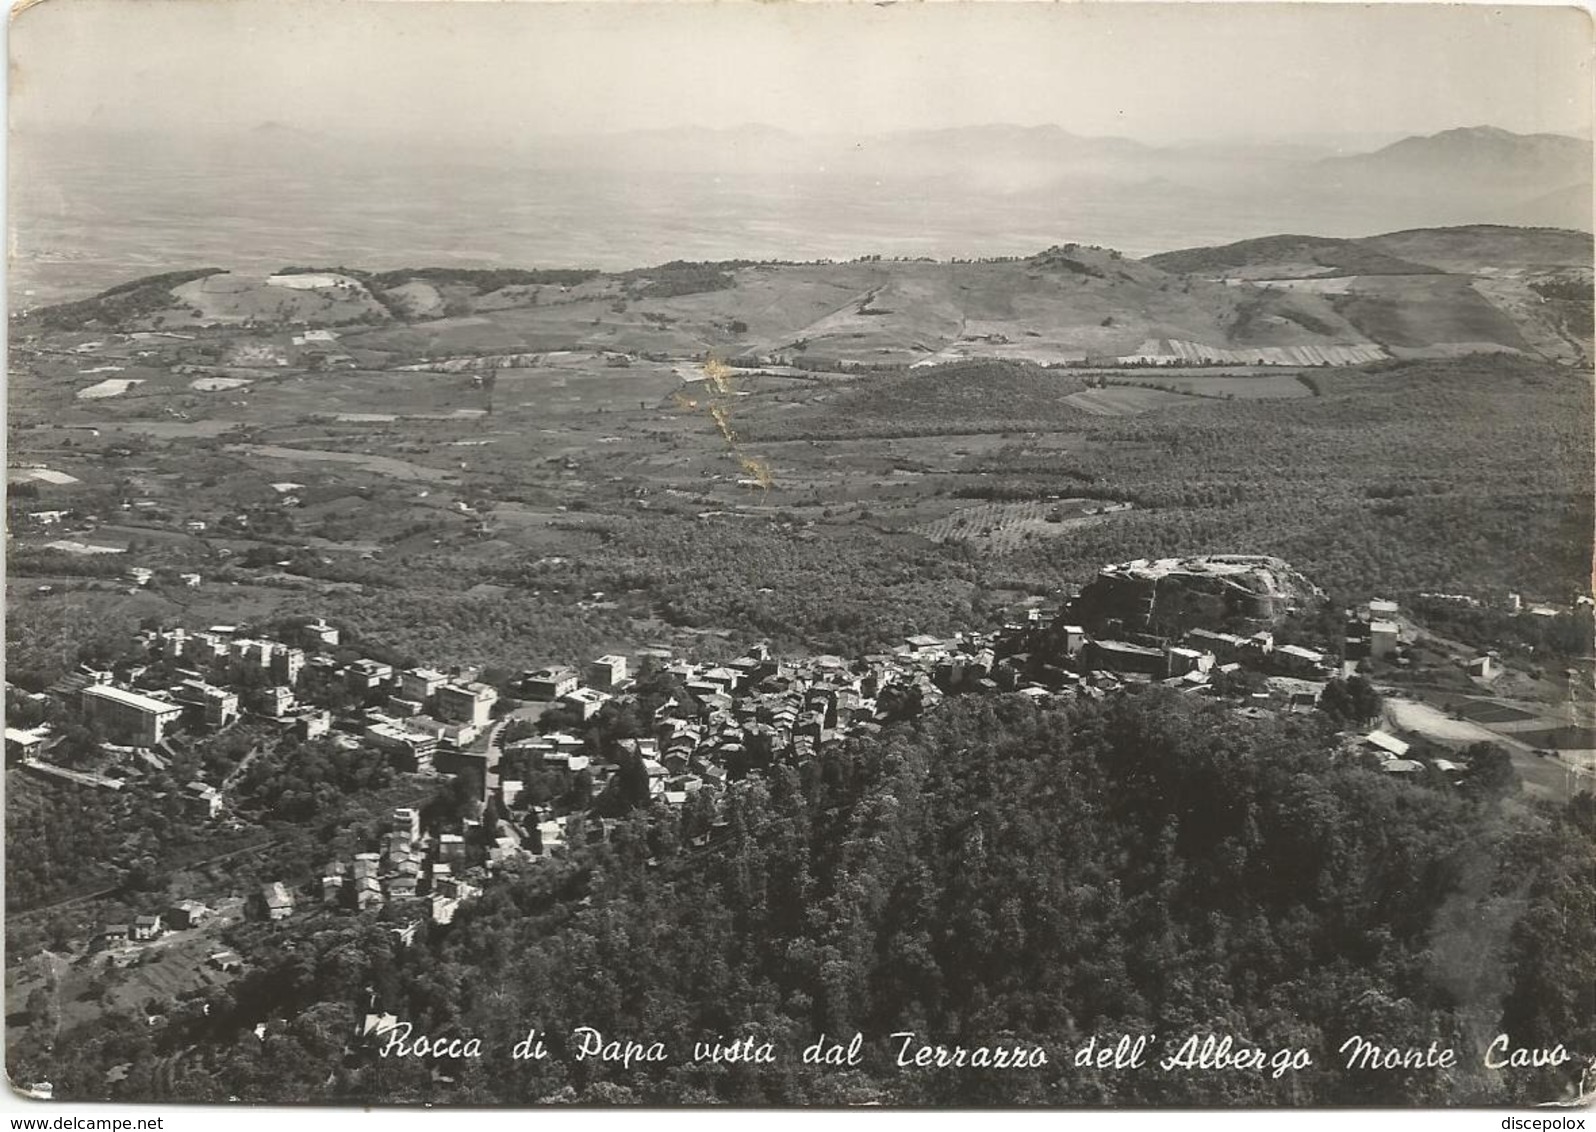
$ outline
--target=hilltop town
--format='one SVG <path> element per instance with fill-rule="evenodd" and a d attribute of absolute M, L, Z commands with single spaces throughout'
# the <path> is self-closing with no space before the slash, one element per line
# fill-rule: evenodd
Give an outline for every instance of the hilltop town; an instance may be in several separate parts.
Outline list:
<path fill-rule="evenodd" d="M 1382 671 L 1396 697 L 1423 634 L 1388 600 L 1371 599 L 1337 623 L 1318 588 L 1277 558 L 1216 556 L 1111 564 L 1076 595 L 986 632 L 912 635 L 891 650 L 856 657 L 776 655 L 766 646 L 723 660 L 690 661 L 657 649 L 529 670 L 487 684 L 476 667 L 401 667 L 348 648 L 343 631 L 323 618 L 302 618 L 261 633 L 230 625 L 143 630 L 127 657 L 108 669 L 86 665 L 41 696 L 8 687 L 8 699 L 47 718 L 31 729 L 7 727 L 8 766 L 79 789 L 165 795 L 173 767 L 235 728 L 252 729 L 251 748 L 237 767 L 184 781 L 177 792 L 185 818 L 197 832 L 238 827 L 244 765 L 282 759 L 299 744 L 328 744 L 456 801 L 446 812 L 431 804 L 394 807 L 374 841 L 307 874 L 274 876 L 246 892 L 226 883 L 191 891 L 118 897 L 140 912 L 68 944 L 87 968 L 122 969 L 169 932 L 211 941 L 206 967 L 225 976 L 245 965 L 225 931 L 242 916 L 268 922 L 384 909 L 412 934 L 419 924 L 449 925 L 459 906 L 510 873 L 606 842 L 635 810 L 673 815 L 678 852 L 711 851 L 726 829 L 725 798 L 777 765 L 803 767 L 837 745 L 879 739 L 884 728 L 934 712 L 947 696 L 1016 694 L 1041 704 L 1076 697 L 1101 699 L 1153 685 L 1227 702 L 1246 717 L 1317 712 L 1343 733 L 1341 752 L 1391 776 L 1433 775 L 1456 786 L 1493 740 L 1531 764 L 1550 755 L 1513 738 L 1386 712 L 1366 671 Z M 1449 649 L 1449 661 L 1486 694 L 1503 675 L 1499 654 Z M 1571 784 L 1584 772 L 1571 764 L 1562 773 Z"/>

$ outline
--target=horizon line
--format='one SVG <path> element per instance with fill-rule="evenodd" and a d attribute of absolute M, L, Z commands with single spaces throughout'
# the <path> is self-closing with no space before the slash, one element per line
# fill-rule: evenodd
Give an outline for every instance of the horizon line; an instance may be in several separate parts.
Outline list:
<path fill-rule="evenodd" d="M 1379 148 L 1405 139 L 1432 139 L 1449 133 L 1497 131 L 1521 138 L 1559 137 L 1592 143 L 1593 130 L 1580 127 L 1525 131 L 1486 122 L 1461 123 L 1427 131 L 1419 128 L 1385 128 L 1189 135 L 1164 141 L 1126 133 L 1081 133 L 1058 121 L 1034 123 L 1004 120 L 854 131 L 797 129 L 754 119 L 727 125 L 710 125 L 689 122 L 667 125 L 640 125 L 582 132 L 554 129 L 529 129 L 477 133 L 461 132 L 450 135 L 443 143 L 485 143 L 496 137 L 578 142 L 586 139 L 693 133 L 724 136 L 757 132 L 800 140 L 825 141 L 858 138 L 883 138 L 991 131 L 1054 133 L 1087 142 L 1124 142 L 1152 149 L 1182 149 L 1213 145 L 1273 147 L 1327 147 L 1330 139 L 1389 138 Z M 266 118 L 251 122 L 190 121 L 177 130 L 161 124 L 105 123 L 88 119 L 69 122 L 13 121 L 10 128 L 17 133 L 43 130 L 171 136 L 229 134 L 242 135 L 271 128 L 312 137 L 337 138 L 405 139 L 413 144 L 416 138 L 397 124 L 379 123 L 352 129 Z"/>

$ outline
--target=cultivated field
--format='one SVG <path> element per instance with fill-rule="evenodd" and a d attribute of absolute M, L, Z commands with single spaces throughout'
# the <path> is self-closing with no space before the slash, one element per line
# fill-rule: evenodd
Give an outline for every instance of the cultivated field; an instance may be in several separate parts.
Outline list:
<path fill-rule="evenodd" d="M 1182 403 L 1186 400 L 1180 394 L 1147 387 L 1107 386 L 1073 393 L 1062 399 L 1068 404 L 1092 415 L 1114 417 L 1134 415 L 1158 408 Z"/>
<path fill-rule="evenodd" d="M 1029 543 L 1064 536 L 1084 526 L 1110 521 L 1112 513 L 1105 508 L 1118 506 L 1092 500 L 1060 499 L 1049 501 L 1038 500 L 981 504 L 959 509 L 939 519 L 918 525 L 914 530 L 937 542 L 968 542 L 997 555 L 1010 553 Z"/>
<path fill-rule="evenodd" d="M 1527 722 L 1537 718 L 1533 713 L 1518 708 L 1486 701 L 1471 700 L 1459 705 L 1456 712 L 1470 720 L 1485 724 L 1497 724 Z"/>

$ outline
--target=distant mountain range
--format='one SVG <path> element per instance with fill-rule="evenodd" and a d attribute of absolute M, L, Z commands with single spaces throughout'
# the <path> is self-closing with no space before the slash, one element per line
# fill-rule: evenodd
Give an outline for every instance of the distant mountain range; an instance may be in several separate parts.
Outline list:
<path fill-rule="evenodd" d="M 1019 255 L 1069 240 L 1105 245 L 1139 256 L 1287 231 L 1348 239 L 1397 230 L 1479 223 L 1592 230 L 1590 141 L 1472 126 L 1353 153 L 1288 139 L 1156 146 L 1121 137 L 1087 137 L 1053 126 L 998 125 L 848 136 L 797 134 L 761 126 L 656 130 L 578 137 L 344 136 L 269 121 L 249 130 L 134 136 L 88 130 L 14 139 L 15 284 L 33 304 L 87 294 L 175 261 L 231 263 L 261 270 L 285 262 L 348 262 L 383 268 L 406 264 L 584 266 L 613 270 L 669 260 L 852 258 L 862 254 L 939 258 Z"/>
<path fill-rule="evenodd" d="M 694 168 L 734 174 L 751 164 L 788 168 L 795 176 L 811 170 L 896 183 L 909 179 L 962 186 L 1010 197 L 1043 190 L 1066 191 L 1086 187 L 1202 193 L 1207 201 L 1246 204 L 1263 191 L 1312 209 L 1351 192 L 1371 210 L 1386 201 L 1426 201 L 1437 213 L 1430 222 L 1507 223 L 1590 229 L 1592 146 L 1588 139 L 1555 134 L 1522 135 L 1490 126 L 1453 129 L 1425 137 L 1407 137 L 1373 151 L 1347 154 L 1323 145 L 1200 143 L 1160 148 L 1122 137 L 1076 135 L 1056 126 L 993 125 L 843 137 L 798 135 L 756 126 L 723 130 L 672 130 L 616 134 L 595 147 L 590 138 L 537 143 L 564 147 L 562 158 L 580 164 L 627 164 L 666 169 Z"/>
<path fill-rule="evenodd" d="M 1558 134 L 1517 134 L 1491 126 L 1448 130 L 1430 136 L 1406 138 L 1371 153 L 1326 159 L 1318 164 L 1326 173 L 1348 177 L 1397 177 L 1427 179 L 1442 175 L 1498 182 L 1522 182 L 1539 186 L 1568 184 L 1571 176 L 1589 182 L 1592 147 L 1589 140 Z"/>
<path fill-rule="evenodd" d="M 1590 229 L 1592 211 L 1591 144 L 1588 140 L 1556 134 L 1521 135 L 1494 128 L 1454 129 L 1426 137 L 1409 137 L 1372 153 L 1322 160 L 1316 167 L 1331 189 L 1353 193 L 1432 199 L 1439 208 L 1477 208 L 1481 220 Z"/>

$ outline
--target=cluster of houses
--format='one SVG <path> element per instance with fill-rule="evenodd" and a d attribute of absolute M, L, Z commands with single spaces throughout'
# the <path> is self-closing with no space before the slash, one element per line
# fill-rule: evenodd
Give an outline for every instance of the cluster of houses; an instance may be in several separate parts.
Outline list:
<path fill-rule="evenodd" d="M 823 745 L 879 730 L 879 717 L 924 681 L 933 698 L 942 694 L 929 683 L 929 658 L 911 659 L 913 648 L 907 645 L 899 654 L 869 657 L 854 666 L 829 656 L 794 659 L 775 659 L 764 646 L 724 664 L 673 660 L 662 668 L 688 693 L 681 700 L 673 696 L 654 709 L 648 735 L 626 741 L 630 754 L 640 760 L 649 781 L 649 796 L 676 807 L 703 791 L 719 796 L 731 779 L 780 759 L 804 761 L 815 756 Z M 543 771 L 588 772 L 596 792 L 604 791 L 617 767 L 595 763 L 579 736 L 556 732 L 508 743 L 503 750 L 512 763 Z M 522 690 L 532 698 L 560 690 L 575 675 L 570 669 L 546 669 L 523 677 Z M 556 820 L 545 820 L 538 826 L 544 851 L 571 838 L 570 828 Z M 600 658 L 611 677 L 609 696 L 624 695 L 624 657 Z M 523 782 L 507 779 L 499 785 L 507 806 L 515 809 Z"/>
<path fill-rule="evenodd" d="M 932 707 L 949 692 L 1017 692 L 1037 697 L 1066 692 L 1102 696 L 1129 681 L 1160 680 L 1196 691 L 1218 675 L 1244 667 L 1322 686 L 1337 666 L 1321 652 L 1275 641 L 1267 630 L 1246 637 L 1197 627 L 1178 642 L 1138 633 L 1095 634 L 1070 621 L 1065 610 L 1047 618 L 1033 608 L 1029 620 L 989 634 L 915 635 L 894 650 L 849 662 L 837 657 L 774 658 L 763 647 L 721 664 L 669 659 L 664 668 L 689 694 L 687 703 L 670 702 L 657 710 L 652 733 L 633 746 L 649 771 L 652 791 L 671 805 L 776 759 L 805 762 L 828 743 L 876 731 L 885 722 Z M 322 737 L 387 753 L 396 769 L 411 773 L 474 774 L 509 809 L 514 809 L 523 783 L 492 774 L 494 755 L 484 737 L 496 715 L 501 693 L 470 670 L 396 669 L 379 659 L 336 660 L 340 631 L 319 618 L 299 627 L 293 640 L 262 639 L 223 624 L 198 632 L 174 628 L 142 633 L 145 648 L 165 664 L 134 665 L 120 674 L 88 670 L 80 675 L 79 710 L 112 743 L 136 749 L 160 748 L 175 726 L 218 731 L 234 724 L 246 710 L 309 739 Z M 521 698 L 560 704 L 585 721 L 632 688 L 628 657 L 611 654 L 577 667 L 557 665 L 523 673 L 510 690 Z M 510 744 L 506 752 L 535 755 L 538 768 L 588 771 L 601 791 L 614 767 L 590 767 L 577 737 L 555 734 Z M 194 781 L 182 793 L 194 817 L 218 817 L 226 801 L 215 785 Z M 1377 618 L 1365 623 L 1375 656 L 1395 641 L 1395 627 Z M 17 744 L 35 752 L 40 736 L 17 733 Z"/>
<path fill-rule="evenodd" d="M 1400 626 L 1396 619 L 1400 609 L 1396 602 L 1380 599 L 1372 599 L 1347 621 L 1344 648 L 1348 661 L 1366 660 L 1385 660 L 1394 657 L 1400 643 Z"/>
<path fill-rule="evenodd" d="M 466 843 L 471 831 L 439 833 L 436 837 L 423 832 L 419 810 L 401 807 L 392 814 L 392 828 L 382 839 L 380 850 L 356 853 L 350 861 L 333 861 L 319 881 L 322 905 L 359 911 L 389 905 L 423 906 L 430 921 L 440 924 L 450 923 L 459 904 L 481 890 L 455 873 L 466 861 Z M 480 826 L 480 822 L 468 822 L 467 826 Z"/>
<path fill-rule="evenodd" d="M 201 902 L 189 899 L 176 902 L 161 913 L 141 915 L 129 922 L 109 924 L 100 933 L 96 941 L 99 947 L 113 949 L 136 943 L 152 942 L 169 932 L 186 930 L 202 926 L 212 918 L 214 911 Z"/>
<path fill-rule="evenodd" d="M 1423 773 L 1426 764 L 1420 760 L 1408 758 L 1411 748 L 1410 744 L 1382 729 L 1375 729 L 1357 740 L 1353 745 L 1359 751 L 1373 755 L 1387 774 L 1408 775 Z M 1436 757 L 1430 759 L 1430 765 L 1454 781 L 1467 774 L 1467 767 L 1445 758 Z"/>
<path fill-rule="evenodd" d="M 1048 616 L 1033 608 L 1029 621 L 1008 624 L 996 635 L 998 685 L 1002 687 L 1024 681 L 1051 691 L 1076 690 L 1099 696 L 1128 682 L 1161 682 L 1192 691 L 1206 690 L 1216 677 L 1244 669 L 1296 681 L 1323 684 L 1341 672 L 1340 662 L 1322 651 L 1293 644 L 1279 644 L 1269 629 L 1244 635 L 1196 627 L 1173 639 L 1166 635 L 1131 631 L 1114 624 L 1106 635 L 1070 621 L 1067 610 Z"/>
<path fill-rule="evenodd" d="M 79 695 L 82 717 L 98 726 L 110 742 L 137 747 L 159 747 L 178 723 L 215 730 L 226 728 L 240 718 L 246 697 L 251 708 L 271 717 L 302 716 L 314 713 L 297 711 L 295 693 L 308 663 L 306 650 L 287 643 L 244 636 L 235 626 L 216 626 L 193 634 L 181 628 L 143 633 L 140 640 L 152 656 L 169 662 L 169 666 L 133 665 L 119 680 L 113 672 L 88 670 L 82 674 L 88 678 Z M 338 630 L 323 626 L 336 644 Z"/>
<path fill-rule="evenodd" d="M 555 855 L 610 837 L 619 822 L 596 815 L 586 800 L 600 797 L 623 768 L 580 735 L 558 730 L 499 744 L 492 740 L 501 694 L 470 670 L 402 669 L 367 657 L 339 663 L 326 651 L 339 645 L 339 630 L 319 619 L 300 628 L 296 641 L 263 640 L 222 625 L 197 633 L 174 628 L 144 635 L 151 652 L 182 667 L 160 687 L 129 686 L 146 674 L 136 666 L 119 684 L 100 672 L 81 690 L 82 709 L 112 740 L 143 747 L 159 745 L 175 723 L 227 727 L 245 708 L 311 739 L 319 735 L 386 753 L 398 770 L 474 777 L 494 836 L 475 818 L 424 832 L 418 811 L 400 808 L 378 846 L 327 866 L 318 883 L 297 894 L 281 883 L 267 885 L 250 900 L 251 911 L 267 920 L 293 915 L 297 901 L 354 911 L 395 904 L 414 908 L 419 919 L 448 924 L 458 904 L 481 891 L 461 874 Z M 1346 660 L 1276 640 L 1267 629 L 1245 635 L 1193 627 L 1174 640 L 1109 625 L 1110 633 L 1087 631 L 1068 605 L 1048 615 L 1037 609 L 994 632 L 911 636 L 895 649 L 850 661 L 834 656 L 776 658 L 763 646 L 723 663 L 689 661 L 658 654 L 660 669 L 687 693 L 654 705 L 647 734 L 623 740 L 624 753 L 643 767 L 649 800 L 678 810 L 697 799 L 707 828 L 692 838 L 698 844 L 713 838 L 725 794 L 734 781 L 779 762 L 803 763 L 847 738 L 876 735 L 886 723 L 931 709 L 946 695 L 959 692 L 1102 697 L 1129 683 L 1160 682 L 1198 695 L 1210 692 L 1217 677 L 1244 669 L 1266 678 L 1242 710 L 1313 710 L 1327 681 L 1363 656 L 1389 657 L 1400 643 L 1396 604 L 1375 599 L 1348 620 Z M 505 689 L 521 699 L 561 705 L 566 719 L 591 720 L 607 703 L 636 700 L 627 656 L 606 654 L 582 667 L 555 665 L 523 673 Z M 1417 768 L 1402 741 L 1379 730 L 1361 740 L 1395 773 Z M 226 802 L 216 788 L 196 780 L 183 793 L 196 819 L 216 817 Z M 566 784 L 585 774 L 592 790 L 584 794 L 529 789 L 527 777 L 552 773 Z M 107 940 L 141 941 L 163 929 L 160 919 L 107 929 Z"/>
<path fill-rule="evenodd" d="M 1383 661 L 1406 667 L 1410 660 L 1398 618 L 1401 607 L 1394 601 L 1372 599 L 1348 617 L 1344 647 L 1348 671 L 1356 671 L 1364 661 Z M 1458 657 L 1457 661 L 1469 676 L 1487 682 L 1495 680 L 1504 670 L 1497 650 L 1484 650 L 1472 656 Z M 1478 601 L 1461 595 L 1421 594 L 1421 597 L 1471 608 L 1479 606 Z"/>
<path fill-rule="evenodd" d="M 495 688 L 466 677 L 475 673 L 447 674 L 422 667 L 397 673 L 388 665 L 364 660 L 351 667 L 356 688 L 366 696 L 386 694 L 382 703 L 365 711 L 362 736 L 368 746 L 390 753 L 399 768 L 409 772 L 458 769 L 441 763 L 440 752 L 459 754 L 466 751 L 489 725 L 499 694 Z"/>
<path fill-rule="evenodd" d="M 449 675 L 421 669 L 397 673 L 391 665 L 365 657 L 343 665 L 322 650 L 339 645 L 339 630 L 319 619 L 300 628 L 298 643 L 249 637 L 232 625 L 194 632 L 179 628 L 142 633 L 141 640 L 152 656 L 168 662 L 165 666 L 135 665 L 120 674 L 85 667 L 74 679 L 82 717 L 96 726 L 110 743 L 137 748 L 159 748 L 177 725 L 209 730 L 226 729 L 247 711 L 293 729 L 304 740 L 330 734 L 335 716 L 326 706 L 336 690 L 361 705 L 361 736 L 373 747 L 411 755 L 411 768 L 425 767 L 437 746 L 465 747 L 474 741 L 489 721 L 498 692 L 457 671 Z"/>
<path fill-rule="evenodd" d="M 1049 616 L 1032 609 L 1029 619 L 990 634 L 913 635 L 892 651 L 849 661 L 833 656 L 777 658 L 762 646 L 730 661 L 703 663 L 670 658 L 661 668 L 689 694 L 654 708 L 647 735 L 623 742 L 647 774 L 650 799 L 678 809 L 696 797 L 710 799 L 715 812 L 729 783 L 778 761 L 801 763 L 849 737 L 875 735 L 888 722 L 931 709 L 949 693 L 1016 692 L 1039 699 L 1059 695 L 1104 696 L 1128 683 L 1161 681 L 1200 693 L 1219 675 L 1246 667 L 1269 675 L 1268 688 L 1245 707 L 1276 706 L 1296 711 L 1312 710 L 1326 681 L 1339 671 L 1339 662 L 1318 651 L 1276 642 L 1268 631 L 1243 636 L 1195 628 L 1179 642 L 1101 638 L 1070 622 L 1067 610 Z M 560 815 L 526 802 L 521 771 L 501 776 L 491 790 L 503 813 L 537 835 L 518 847 L 523 856 L 546 855 L 605 837 L 614 824 L 583 813 Z M 505 744 L 505 763 L 531 772 L 562 771 L 589 775 L 595 797 L 606 789 L 619 766 L 597 756 L 580 735 L 556 731 Z M 527 698 L 581 704 L 578 670 L 558 665 L 523 674 L 516 691 Z M 589 673 L 589 686 L 606 698 L 626 695 L 622 657 L 594 662 L 610 669 L 606 680 Z"/>
<path fill-rule="evenodd" d="M 717 828 L 720 802 L 732 780 L 782 759 L 801 761 L 814 757 L 824 745 L 879 730 L 882 715 L 926 706 L 942 696 L 931 674 L 950 659 L 945 643 L 917 637 L 918 643 L 851 665 L 833 656 L 778 661 L 764 647 L 724 664 L 672 660 L 662 670 L 679 681 L 687 696 L 670 698 L 653 710 L 649 734 L 622 741 L 625 754 L 637 760 L 646 778 L 649 801 L 680 809 L 696 797 L 709 803 L 708 825 Z M 466 851 L 492 869 L 513 858 L 529 860 L 565 855 L 571 847 L 606 841 L 620 823 L 584 808 L 546 799 L 536 804 L 527 788 L 526 775 L 552 776 L 566 784 L 584 775 L 592 787 L 587 797 L 601 797 L 620 770 L 619 761 L 596 755 L 584 737 L 558 730 L 504 743 L 500 756 L 486 749 L 440 752 L 431 765 L 439 772 L 480 771 L 484 805 L 500 818 L 491 842 L 476 821 L 463 821 L 459 832 L 441 831 L 429 843 L 436 860 L 452 864 Z M 562 705 L 585 722 L 604 704 L 634 695 L 627 657 L 611 654 L 590 662 L 583 673 L 570 666 L 553 666 L 521 674 L 513 689 L 522 698 Z M 707 831 L 693 839 L 701 845 L 711 836 Z M 378 899 L 368 884 L 365 901 Z"/>
<path fill-rule="evenodd" d="M 177 726 L 213 730 L 229 727 L 245 710 L 294 730 L 303 739 L 329 736 L 345 745 L 384 752 L 399 771 L 460 775 L 471 770 L 500 803 L 515 807 L 522 783 L 500 782 L 489 771 L 490 749 L 482 739 L 501 696 L 495 687 L 476 681 L 474 670 L 396 669 L 384 662 L 364 657 L 340 664 L 325 651 L 341 644 L 339 630 L 320 619 L 300 627 L 296 641 L 254 638 L 229 625 L 192 633 L 179 627 L 140 635 L 151 655 L 172 662 L 164 666 L 137 664 L 120 674 L 86 669 L 75 680 L 80 711 L 110 742 L 149 755 L 164 744 Z M 471 847 L 482 845 L 481 821 L 467 819 L 450 828 L 423 833 L 417 810 L 399 809 L 379 849 L 329 864 L 320 881 L 320 905 L 354 910 L 412 901 L 432 923 L 450 923 L 459 904 L 480 890 L 461 876 Z M 590 662 L 584 674 L 563 667 L 525 673 L 516 689 L 523 694 L 576 708 L 584 720 L 632 685 L 626 656 L 608 655 Z M 564 850 L 569 824 L 551 815 L 526 839 L 514 823 L 500 823 L 485 859 L 496 866 L 513 856 L 534 857 Z M 249 911 L 262 920 L 284 919 L 303 906 L 304 895 L 277 881 L 250 896 Z M 218 817 L 226 801 L 217 786 L 194 780 L 181 793 L 196 821 Z M 103 946 L 148 942 L 165 930 L 158 917 L 112 927 L 102 934 Z M 551 767 L 581 742 L 558 734 L 549 740 Z M 16 733 L 31 755 L 48 734 Z M 325 705 L 340 691 L 343 707 L 336 714 Z M 614 823 L 594 822 L 594 829 L 607 833 Z"/>

